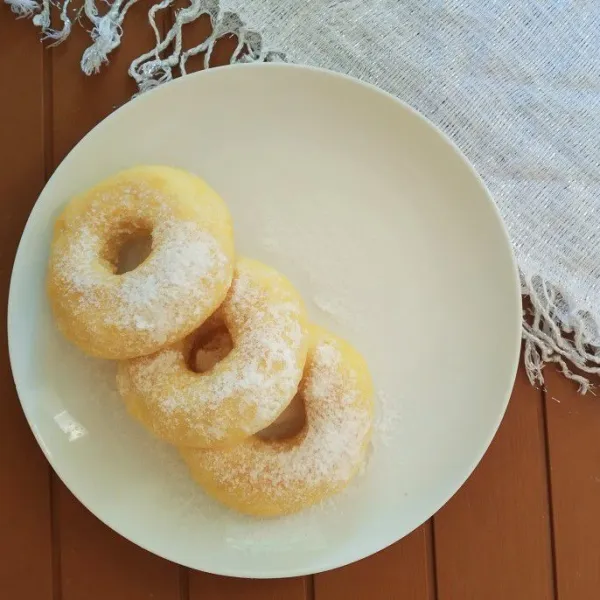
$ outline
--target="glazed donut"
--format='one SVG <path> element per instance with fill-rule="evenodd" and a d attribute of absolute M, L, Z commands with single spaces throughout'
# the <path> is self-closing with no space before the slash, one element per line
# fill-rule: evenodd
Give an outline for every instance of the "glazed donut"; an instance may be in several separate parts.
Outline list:
<path fill-rule="evenodd" d="M 259 436 L 253 436 L 230 448 L 209 450 L 186 448 L 179 449 L 194 478 L 207 493 L 231 508 L 246 514 L 258 516 L 277 516 L 297 512 L 321 501 L 344 489 L 364 464 L 370 439 L 373 414 L 373 392 L 371 378 L 364 360 L 352 346 L 325 330 L 311 326 L 311 339 L 307 361 L 299 392 L 304 402 L 306 414 L 306 423 L 303 429 L 293 437 L 281 440 L 263 439 Z"/>
<path fill-rule="evenodd" d="M 239 258 L 236 264 L 234 279 L 229 294 L 215 316 L 205 326 L 185 339 L 153 355 L 120 362 L 116 382 L 130 413 L 158 437 L 179 446 L 207 447 L 224 446 L 234 444 L 266 427 L 284 410 L 296 393 L 302 374 L 308 347 L 307 321 L 303 301 L 288 280 L 273 269 L 251 259 Z M 216 327 L 217 333 L 225 328 L 231 338 L 232 350 L 217 357 L 221 361 L 202 373 L 195 372 L 188 366 L 191 354 L 210 337 Z"/>
<path fill-rule="evenodd" d="M 208 318 L 224 299 L 232 280 L 234 248 L 231 219 L 224 201 L 198 177 L 180 170 L 163 166 L 140 166 L 121 172 L 71 200 L 56 222 L 51 249 L 47 287 L 50 302 L 59 328 L 65 336 L 90 355 L 111 359 L 123 359 L 150 354 L 186 336 Z M 137 236 L 151 236 L 151 248 L 148 257 L 133 270 L 120 274 L 116 271 L 119 253 L 124 244 Z"/>

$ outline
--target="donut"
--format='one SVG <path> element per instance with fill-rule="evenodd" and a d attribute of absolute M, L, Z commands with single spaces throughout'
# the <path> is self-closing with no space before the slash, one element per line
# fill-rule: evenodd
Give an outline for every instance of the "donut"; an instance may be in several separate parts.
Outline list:
<path fill-rule="evenodd" d="M 275 270 L 249 258 L 240 258 L 236 261 L 234 278 L 228 295 L 217 312 L 206 325 L 186 338 L 152 355 L 121 362 L 118 367 L 117 384 L 129 412 L 158 437 L 176 445 L 207 448 L 234 444 L 266 427 L 284 410 L 296 393 L 302 374 L 308 348 L 307 318 L 302 300 L 290 282 Z M 201 347 L 206 355 L 210 355 L 211 349 L 207 341 L 224 332 L 232 342 L 226 352 L 212 356 L 213 362 L 200 373 L 190 368 L 190 355 Z"/>
<path fill-rule="evenodd" d="M 194 478 L 208 494 L 234 510 L 253 516 L 277 516 L 295 513 L 319 502 L 343 490 L 359 471 L 365 462 L 371 434 L 373 415 L 373 388 L 370 375 L 364 359 L 349 343 L 322 329 L 311 326 L 309 350 L 304 375 L 299 388 L 299 394 L 304 403 L 307 424 L 292 438 L 276 440 L 255 435 L 230 448 L 220 449 L 203 449 L 183 448 L 179 449 Z"/>
<path fill-rule="evenodd" d="M 48 270 L 47 291 L 58 326 L 64 335 L 89 355 L 109 359 L 125 359 L 153 353 L 186 336 L 210 316 L 225 298 L 233 276 L 234 250 L 231 216 L 223 200 L 200 178 L 178 169 L 164 166 L 139 166 L 114 175 L 70 201 L 55 223 Z M 134 270 L 118 273 L 119 253 L 127 242 L 144 236 L 151 239 L 148 256 Z"/>

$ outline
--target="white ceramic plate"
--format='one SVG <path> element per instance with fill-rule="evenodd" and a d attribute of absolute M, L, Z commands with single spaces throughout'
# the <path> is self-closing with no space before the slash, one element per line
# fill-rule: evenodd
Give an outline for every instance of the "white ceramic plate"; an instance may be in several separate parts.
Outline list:
<path fill-rule="evenodd" d="M 313 573 L 350 563 L 377 551 L 406 535 L 440 508 L 469 476 L 491 441 L 506 408 L 518 361 L 520 305 L 517 277 L 509 242 L 497 211 L 479 178 L 456 148 L 414 110 L 374 88 L 325 71 L 282 65 L 226 67 L 183 78 L 142 96 L 118 110 L 84 138 L 59 167 L 35 205 L 20 244 L 12 277 L 9 308 L 9 338 L 12 367 L 23 408 L 41 447 L 65 484 L 94 514 L 119 533 L 152 552 L 182 564 L 214 573 L 251 577 L 276 577 Z M 303 293 L 313 319 L 352 340 L 369 361 L 378 389 L 378 412 L 373 451 L 366 472 L 338 499 L 293 517 L 264 521 L 238 516 L 209 500 L 190 480 L 173 450 L 152 438 L 128 418 L 114 390 L 114 365 L 86 358 L 56 332 L 45 295 L 44 280 L 53 220 L 69 197 L 115 171 L 139 163 L 164 163 L 184 168 L 203 176 L 227 201 L 233 214 L 239 252 L 264 260 L 287 274 Z"/>

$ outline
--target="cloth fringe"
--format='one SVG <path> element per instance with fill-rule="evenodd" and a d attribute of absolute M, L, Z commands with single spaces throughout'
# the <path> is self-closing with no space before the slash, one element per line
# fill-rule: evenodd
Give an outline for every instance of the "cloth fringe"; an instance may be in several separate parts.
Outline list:
<path fill-rule="evenodd" d="M 231 63 L 244 62 L 285 61 L 285 55 L 280 52 L 267 51 L 264 47 L 262 36 L 258 31 L 248 29 L 245 24 L 237 14 L 221 10 L 220 0 L 190 0 L 189 6 L 175 10 L 173 25 L 163 38 L 156 22 L 158 13 L 172 8 L 175 0 L 163 0 L 151 7 L 148 13 L 148 21 L 155 37 L 155 46 L 132 62 L 128 73 L 137 82 L 139 94 L 173 79 L 176 68 L 182 75 L 186 74 L 186 63 L 190 57 L 204 52 L 204 67 L 208 69 L 216 42 L 221 38 L 232 35 L 239 40 L 231 58 Z M 108 3 L 109 8 L 101 15 L 98 9 L 99 0 L 84 0 L 82 12 L 92 26 L 90 33 L 92 43 L 84 52 L 81 59 L 81 69 L 87 75 L 98 73 L 104 64 L 108 63 L 110 53 L 120 45 L 123 32 L 123 22 L 128 11 L 139 0 L 114 0 Z M 33 23 L 41 29 L 43 39 L 53 40 L 53 46 L 62 42 L 71 34 L 73 21 L 80 19 L 80 14 L 71 16 L 69 12 L 71 0 L 3 0 L 18 17 L 30 17 Z M 190 48 L 185 48 L 183 27 L 204 16 L 210 17 L 212 31 L 203 42 Z M 55 6 L 62 24 L 62 29 L 52 29 L 51 8 Z"/>
<path fill-rule="evenodd" d="M 156 23 L 157 12 L 169 8 L 175 0 L 164 0 L 150 9 L 148 19 L 155 36 L 156 43 L 154 48 L 136 59 L 131 64 L 129 74 L 136 81 L 140 94 L 174 78 L 174 69 L 178 68 L 181 75 L 186 75 L 186 64 L 189 58 L 204 52 L 204 68 L 208 68 L 216 42 L 223 37 L 232 36 L 237 37 L 237 44 L 229 62 L 233 64 L 239 62 L 256 62 L 285 60 L 285 54 L 264 50 L 262 37 L 259 32 L 248 29 L 237 14 L 221 11 L 219 0 L 191 0 L 189 6 L 176 11 L 173 25 L 162 39 Z M 184 26 L 204 16 L 209 16 L 212 30 L 205 40 L 193 47 L 185 49 L 183 31 Z"/>
<path fill-rule="evenodd" d="M 524 342 L 524 362 L 529 380 L 532 385 L 544 386 L 543 368 L 547 364 L 554 363 L 565 377 L 579 384 L 579 390 L 581 394 L 593 393 L 593 387 L 590 381 L 590 377 L 600 375 L 600 347 L 598 343 L 600 328 L 594 317 L 589 313 L 571 305 L 565 293 L 557 287 L 537 276 L 527 279 L 521 276 L 522 294 L 530 299 L 530 307 L 526 308 L 523 320 L 522 335 Z"/>
<path fill-rule="evenodd" d="M 87 76 L 99 71 L 103 63 L 107 63 L 109 54 L 120 45 L 122 33 L 123 33 L 122 24 L 128 10 L 135 4 L 138 0 L 114 0 L 109 9 L 104 15 L 99 15 L 95 0 L 84 0 L 84 13 L 93 26 L 91 33 L 93 44 L 85 50 L 81 60 L 81 69 Z"/>
<path fill-rule="evenodd" d="M 231 58 L 231 63 L 286 61 L 285 53 L 266 50 L 260 32 L 248 28 L 237 13 L 222 11 L 219 0 L 190 0 L 189 6 L 174 11 L 173 25 L 163 38 L 157 24 L 157 16 L 161 11 L 172 9 L 175 0 L 163 0 L 150 8 L 147 19 L 155 37 L 155 47 L 132 61 L 128 72 L 136 82 L 140 94 L 173 79 L 175 69 L 185 76 L 187 60 L 191 57 L 204 52 L 204 67 L 208 69 L 216 42 L 224 36 L 235 36 L 238 42 Z M 525 312 L 523 320 L 524 362 L 529 380 L 534 385 L 544 386 L 543 368 L 546 364 L 555 363 L 565 377 L 578 383 L 580 392 L 584 394 L 592 390 L 589 376 L 600 375 L 600 326 L 589 312 L 579 310 L 568 301 L 566 295 L 557 287 L 537 276 L 527 278 L 521 275 L 522 293 L 530 299 L 530 306 Z M 119 46 L 123 33 L 123 21 L 128 11 L 138 0 L 113 0 L 104 14 L 99 14 L 97 0 L 84 0 L 83 13 L 92 25 L 91 34 L 92 44 L 84 51 L 81 61 L 82 71 L 87 75 L 96 74 L 109 59 L 109 54 Z M 70 35 L 73 20 L 79 20 L 80 14 L 69 16 L 70 0 L 3 0 L 18 17 L 29 17 L 41 30 L 43 39 L 53 40 L 53 45 L 59 44 Z M 185 49 L 183 27 L 206 15 L 211 19 L 212 31 L 205 40 L 193 47 Z M 51 7 L 56 6 L 62 25 L 60 31 L 51 27 Z"/>
<path fill-rule="evenodd" d="M 64 0 L 60 3 L 60 7 L 59 17 L 62 23 L 62 29 L 54 29 L 51 25 L 51 16 L 52 4 L 51 0 L 42 0 L 39 2 L 36 0 L 3 0 L 18 17 L 30 17 L 34 25 L 40 28 L 42 33 L 42 39 L 47 40 L 53 40 L 52 46 L 59 44 L 67 38 L 70 34 L 72 26 L 71 18 L 68 15 L 68 11 L 71 0 Z"/>
<path fill-rule="evenodd" d="M 18 17 L 29 17 L 33 15 L 40 10 L 40 4 L 35 0 L 4 0 L 4 1 Z"/>

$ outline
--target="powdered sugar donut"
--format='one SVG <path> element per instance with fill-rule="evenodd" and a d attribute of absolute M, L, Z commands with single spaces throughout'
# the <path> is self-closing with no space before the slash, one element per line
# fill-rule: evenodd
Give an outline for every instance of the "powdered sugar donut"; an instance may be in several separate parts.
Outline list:
<path fill-rule="evenodd" d="M 311 326 L 311 341 L 303 378 L 299 388 L 306 410 L 306 423 L 300 433 L 287 440 L 265 440 L 258 436 L 253 436 L 230 448 L 210 450 L 180 448 L 181 454 L 188 465 L 193 476 L 206 492 L 228 506 L 243 513 L 259 516 L 274 516 L 294 513 L 310 506 L 344 489 L 364 463 L 370 438 L 373 414 L 373 394 L 371 378 L 364 360 L 357 351 L 346 342 L 322 329 Z"/>
<path fill-rule="evenodd" d="M 130 413 L 159 437 L 179 446 L 210 447 L 234 444 L 266 427 L 284 410 L 296 393 L 306 359 L 308 339 L 305 309 L 302 300 L 289 281 L 273 269 L 251 259 L 239 258 L 236 264 L 234 279 L 229 294 L 213 319 L 204 327 L 184 340 L 153 355 L 119 363 L 118 386 Z M 210 353 L 206 340 L 213 339 L 214 327 L 222 332 L 224 326 L 232 341 L 231 352 L 217 356 L 221 360 L 202 373 L 194 372 L 188 365 L 191 353 L 201 345 Z"/>
<path fill-rule="evenodd" d="M 86 353 L 103 358 L 122 359 L 149 354 L 187 335 L 209 317 L 224 299 L 232 280 L 234 248 L 231 219 L 224 201 L 198 177 L 177 169 L 161 166 L 141 166 L 121 172 L 71 200 L 56 222 L 51 250 L 47 288 L 54 315 L 61 331 Z M 119 250 L 130 238 L 141 235 L 151 236 L 151 249 L 147 258 L 132 271 L 121 274 L 116 273 Z"/>

